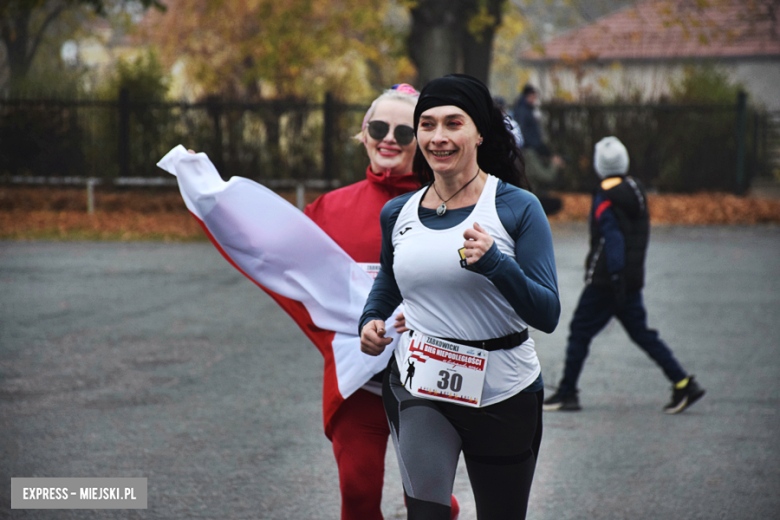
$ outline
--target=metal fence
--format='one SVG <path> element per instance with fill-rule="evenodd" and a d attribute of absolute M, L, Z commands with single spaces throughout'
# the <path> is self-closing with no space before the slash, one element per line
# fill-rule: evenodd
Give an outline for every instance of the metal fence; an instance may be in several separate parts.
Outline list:
<path fill-rule="evenodd" d="M 276 101 L 252 103 L 225 102 L 215 99 L 193 104 L 132 102 L 124 91 L 116 101 L 6 100 L 0 100 L 0 176 L 61 178 L 74 177 L 105 179 L 159 177 L 164 173 L 155 165 L 170 149 L 179 144 L 207 153 L 225 178 L 236 175 L 260 181 L 297 181 L 317 179 L 338 184 L 359 179 L 368 163 L 361 145 L 350 137 L 359 130 L 366 107 L 337 103 L 328 95 L 322 104 Z"/>
<path fill-rule="evenodd" d="M 577 191 L 590 191 L 596 184 L 592 163 L 594 145 L 602 138 L 611 135 L 619 137 L 629 151 L 631 172 L 648 186 L 662 191 L 679 192 L 713 190 L 743 193 L 755 177 L 770 177 L 780 165 L 779 126 L 776 114 L 752 110 L 746 104 L 743 96 L 733 105 L 549 105 L 543 108 L 544 126 L 553 150 L 565 157 L 567 165 L 559 179 L 559 188 Z"/>
<path fill-rule="evenodd" d="M 213 98 L 199 104 L 131 102 L 125 92 L 113 101 L 0 100 L 0 179 L 63 181 L 93 178 L 102 183 L 128 184 L 129 180 L 165 177 L 155 165 L 162 156 L 178 144 L 207 153 L 225 179 L 237 174 L 271 186 L 316 184 L 327 188 L 360 180 L 368 162 L 361 144 L 351 137 L 358 132 L 366 106 L 340 104 L 328 95 L 323 103 L 268 101 L 253 103 L 226 102 Z M 588 191 L 596 181 L 592 169 L 593 144 L 606 135 L 617 135 L 627 146 L 631 159 L 631 172 L 651 187 L 669 191 L 727 190 L 742 193 L 753 177 L 769 174 L 774 165 L 780 118 L 748 109 L 743 99 L 730 106 L 633 105 L 548 105 L 542 108 L 544 124 L 552 149 L 568 160 L 557 187 L 564 190 Z"/>

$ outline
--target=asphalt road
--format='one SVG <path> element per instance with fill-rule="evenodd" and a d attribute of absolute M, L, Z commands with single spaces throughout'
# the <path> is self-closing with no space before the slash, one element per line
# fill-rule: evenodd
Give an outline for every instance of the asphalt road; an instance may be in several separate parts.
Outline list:
<path fill-rule="evenodd" d="M 0 242 L 0 482 L 0 517 L 32 519 L 106 518 L 183 519 L 339 519 L 338 480 L 330 444 L 322 433 L 320 399 L 322 360 L 317 351 L 273 301 L 236 271 L 208 244 Z M 580 382 L 582 413 L 545 413 L 545 432 L 528 514 L 531 520 L 602 519 L 780 519 L 780 227 L 661 228 L 653 229 L 645 299 L 651 321 L 684 366 L 708 391 L 703 400 L 680 416 L 666 416 L 660 410 L 670 397 L 670 388 L 660 371 L 627 337 L 618 323 L 612 323 L 595 341 Z M 10 510 L 11 477 L 147 477 L 149 498 L 147 510 Z M 560 325 L 553 335 L 534 333 L 548 391 L 552 391 L 561 373 L 568 323 L 582 287 L 582 264 L 586 249 L 584 225 L 554 227 L 555 246 L 563 308 Z M 406 518 L 394 454 L 389 448 L 383 510 L 387 519 Z M 462 463 L 455 491 L 463 507 L 462 520 L 476 518 L 468 480 Z"/>

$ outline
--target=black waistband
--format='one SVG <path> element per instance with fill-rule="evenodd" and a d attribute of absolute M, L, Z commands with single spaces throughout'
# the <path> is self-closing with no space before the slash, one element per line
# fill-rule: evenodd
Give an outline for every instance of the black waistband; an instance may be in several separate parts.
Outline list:
<path fill-rule="evenodd" d="M 503 337 L 477 341 L 446 338 L 439 338 L 446 341 L 463 345 L 475 347 L 490 351 L 504 350 L 513 348 L 523 343 L 529 339 L 529 335 L 528 328 L 520 332 L 513 333 Z"/>

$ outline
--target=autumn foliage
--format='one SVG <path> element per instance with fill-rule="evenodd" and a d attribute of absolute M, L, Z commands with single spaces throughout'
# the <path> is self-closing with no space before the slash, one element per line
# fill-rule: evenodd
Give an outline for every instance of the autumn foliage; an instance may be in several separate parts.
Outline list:
<path fill-rule="evenodd" d="M 206 93 L 241 99 L 278 98 L 318 98 L 324 91 L 331 91 L 341 99 L 350 101 L 370 99 L 372 82 L 387 87 L 397 79 L 415 73 L 405 56 L 397 34 L 385 21 L 389 3 L 378 0 L 166 0 L 167 13 L 150 12 L 142 24 L 140 38 L 158 45 L 166 64 L 182 63 L 190 79 L 195 81 Z"/>
<path fill-rule="evenodd" d="M 111 240 L 152 240 L 175 241 L 206 240 L 205 235 L 197 222 L 187 211 L 179 193 L 175 189 L 159 190 L 138 190 L 119 192 L 97 191 L 95 195 L 95 214 L 89 215 L 86 211 L 86 191 L 82 189 L 0 187 L 0 239 Z M 688 195 L 649 195 L 652 223 L 688 225 L 780 223 L 780 200 L 761 199 L 716 193 Z M 551 218 L 551 222 L 585 221 L 590 207 L 590 197 L 586 194 L 559 194 L 564 202 L 562 211 Z M 306 195 L 306 203 L 313 201 L 320 193 L 309 190 Z M 283 197 L 294 204 L 295 193 L 281 192 Z"/>
<path fill-rule="evenodd" d="M 744 197 L 723 193 L 700 193 L 696 194 L 649 194 L 648 201 L 652 224 L 698 225 L 733 224 L 745 225 L 771 223 L 780 223 L 780 200 Z M 587 194 L 559 194 L 564 203 L 561 211 L 550 218 L 551 222 L 587 221 L 591 203 L 591 196 Z"/>
<path fill-rule="evenodd" d="M 147 189 L 118 192 L 95 190 L 95 214 L 87 214 L 87 197 L 85 189 L 68 188 L 64 189 L 45 188 L 0 187 L 0 239 L 106 240 L 151 240 L 176 241 L 207 240 L 198 222 L 189 214 L 177 189 Z M 280 192 L 282 196 L 292 204 L 295 200 L 295 192 Z M 307 192 L 306 203 L 311 202 L 320 194 L 316 192 Z"/>

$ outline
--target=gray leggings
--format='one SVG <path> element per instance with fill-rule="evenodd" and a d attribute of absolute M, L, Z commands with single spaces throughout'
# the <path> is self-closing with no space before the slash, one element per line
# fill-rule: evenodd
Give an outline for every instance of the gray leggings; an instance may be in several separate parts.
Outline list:
<path fill-rule="evenodd" d="M 383 399 L 399 464 L 406 497 L 409 520 L 449 520 L 451 495 L 460 452 L 463 452 L 476 503 L 479 520 L 524 519 L 542 433 L 541 406 L 544 392 L 521 392 L 502 402 L 481 408 L 475 408 L 415 397 L 402 387 L 397 365 L 393 357 L 386 373 L 383 389 Z"/>

